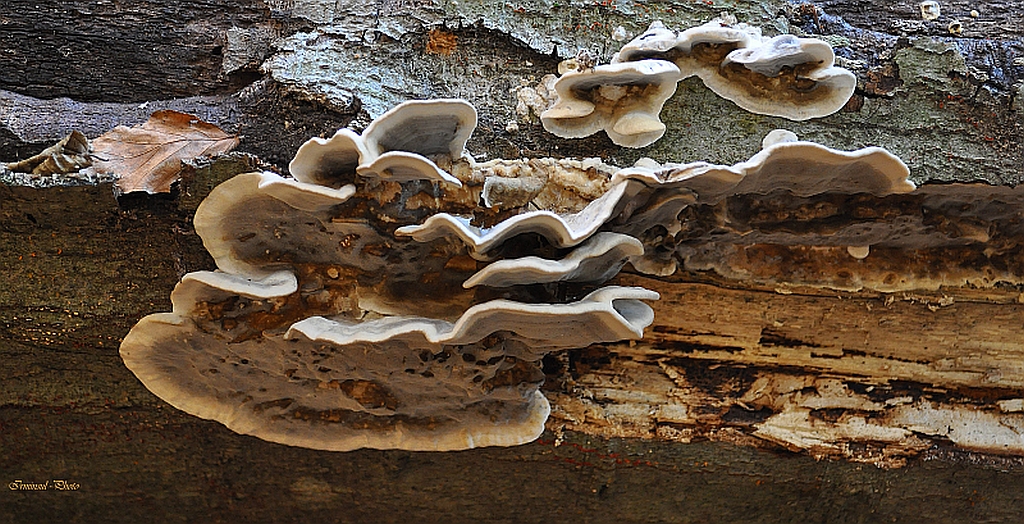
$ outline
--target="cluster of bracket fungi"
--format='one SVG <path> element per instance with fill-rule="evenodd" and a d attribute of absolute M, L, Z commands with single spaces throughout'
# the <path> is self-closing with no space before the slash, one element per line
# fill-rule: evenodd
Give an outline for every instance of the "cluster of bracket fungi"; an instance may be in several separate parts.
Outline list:
<path fill-rule="evenodd" d="M 832 47 L 822 40 L 784 35 L 771 38 L 763 37 L 758 27 L 719 20 L 680 32 L 670 30 L 660 22 L 654 22 L 646 32 L 624 46 L 607 65 L 571 70 L 560 77 L 554 85 L 558 100 L 540 118 L 546 130 L 563 138 L 583 138 L 603 129 L 616 145 L 636 148 L 647 146 L 660 138 L 667 130 L 658 116 L 665 102 L 674 94 L 678 82 L 696 75 L 714 92 L 750 112 L 800 120 L 826 116 L 842 109 L 854 92 L 857 80 L 852 73 L 835 65 Z"/>
<path fill-rule="evenodd" d="M 172 293 L 173 312 L 148 315 L 133 328 L 120 347 L 123 360 L 148 389 L 177 408 L 265 440 L 318 449 L 395 448 L 411 450 L 451 450 L 529 442 L 541 434 L 550 406 L 540 391 L 543 356 L 554 352 L 641 337 L 653 320 L 658 293 L 642 288 L 604 285 L 625 267 L 658 278 L 681 272 L 708 272 L 753 282 L 886 291 L 971 285 L 1024 284 L 1022 190 L 967 184 L 915 187 L 903 162 L 876 146 L 846 153 L 797 139 L 791 132 L 773 131 L 752 159 L 730 166 L 703 163 L 661 164 L 646 159 L 624 170 L 591 160 L 524 159 L 477 162 L 463 149 L 477 122 L 474 108 L 460 99 L 404 102 L 374 121 L 361 135 L 344 129 L 329 139 L 314 138 L 301 147 L 289 167 L 294 179 L 267 172 L 240 174 L 217 187 L 197 210 L 193 223 L 219 269 L 186 274 Z M 650 56 L 643 36 L 619 56 Z M 657 51 L 678 61 L 697 60 L 674 46 Z M 749 65 L 730 50 L 730 60 Z"/>
<path fill-rule="evenodd" d="M 241 174 L 218 186 L 198 208 L 193 222 L 220 271 L 189 273 L 172 293 L 173 312 L 146 316 L 127 336 L 120 351 L 126 363 L 150 390 L 179 409 L 270 441 L 327 450 L 348 450 L 362 447 L 443 450 L 524 443 L 540 435 L 550 409 L 538 388 L 544 378 L 538 362 L 551 351 L 640 337 L 654 314 L 642 301 L 658 299 L 658 294 L 639 288 L 598 287 L 641 248 L 635 239 L 612 233 L 594 234 L 611 216 L 624 192 L 616 189 L 572 215 L 538 211 L 502 219 L 490 227 L 439 210 L 446 194 L 454 196 L 481 175 L 481 167 L 464 154 L 463 145 L 477 122 L 474 108 L 461 100 L 405 102 L 373 122 L 361 136 L 344 129 L 328 140 L 315 138 L 302 147 L 290 165 L 294 180 L 269 173 Z M 525 251 L 567 255 L 552 262 L 517 256 Z M 515 188 L 494 189 L 495 198 L 515 198 Z"/>

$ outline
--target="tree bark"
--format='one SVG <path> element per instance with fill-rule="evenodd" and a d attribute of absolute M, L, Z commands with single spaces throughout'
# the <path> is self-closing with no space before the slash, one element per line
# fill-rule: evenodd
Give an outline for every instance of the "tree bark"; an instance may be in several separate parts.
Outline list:
<path fill-rule="evenodd" d="M 0 288 L 0 469 L 5 483 L 50 483 L 46 492 L 3 490 L 0 517 L 5 521 L 275 521 L 303 517 L 344 522 L 397 521 L 451 514 L 453 522 L 543 522 L 573 518 L 588 522 L 852 522 L 889 520 L 907 522 L 1012 521 L 1020 520 L 1024 395 L 1024 297 L 1019 286 L 888 293 L 779 286 L 688 271 L 658 279 L 627 270 L 612 282 L 658 290 L 654 322 L 642 341 L 580 348 L 545 360 L 545 393 L 554 407 L 544 437 L 528 446 L 441 454 L 367 450 L 330 453 L 269 444 L 175 410 L 143 388 L 116 352 L 121 339 L 142 315 L 170 309 L 169 291 L 185 272 L 215 268 L 190 222 L 196 206 L 214 185 L 236 174 L 269 167 L 283 172 L 301 142 L 346 126 L 360 130 L 389 107 L 406 99 L 462 97 L 476 105 L 481 121 L 468 146 L 476 158 L 599 157 L 606 163 L 627 167 L 643 155 L 664 162 L 738 163 L 756 153 L 765 134 L 778 126 L 839 150 L 881 145 L 906 161 L 917 184 L 978 181 L 1014 187 L 1024 179 L 1020 110 L 1024 94 L 1024 30 L 1009 1 L 943 2 L 939 20 L 922 21 L 917 1 L 832 0 L 798 5 L 775 0 L 715 2 L 354 2 L 318 0 L 246 0 L 223 5 L 185 0 L 78 3 L 13 0 L 0 5 L 0 159 L 28 158 L 76 129 L 93 138 L 119 124 L 134 126 L 164 107 L 188 112 L 243 137 L 238 154 L 188 165 L 174 194 L 115 196 L 110 181 L 68 176 L 33 178 L 0 171 L 0 253 L 6 284 Z M 618 25 L 635 37 L 654 19 L 681 30 L 727 12 L 770 33 L 789 32 L 826 38 L 859 81 L 854 100 L 836 115 L 800 123 L 753 115 L 716 96 L 695 79 L 682 82 L 661 115 L 669 129 L 662 141 L 642 150 L 619 149 L 602 134 L 571 141 L 545 133 L 535 114 L 517 112 L 517 94 L 584 47 L 606 58 L 622 44 L 609 36 Z M 441 52 L 429 46 L 432 29 L 455 36 L 455 48 Z M 81 485 L 76 491 L 57 493 L 56 479 Z"/>

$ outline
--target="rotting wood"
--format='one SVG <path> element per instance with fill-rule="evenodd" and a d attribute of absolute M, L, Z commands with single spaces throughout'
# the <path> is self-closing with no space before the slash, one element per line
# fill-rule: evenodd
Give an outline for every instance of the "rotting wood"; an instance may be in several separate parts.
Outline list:
<path fill-rule="evenodd" d="M 585 364 L 567 366 L 573 377 L 554 398 L 553 425 L 600 435 L 691 440 L 703 438 L 765 445 L 778 444 L 821 456 L 839 456 L 884 466 L 904 465 L 906 458 L 929 448 L 928 439 L 950 440 L 966 447 L 991 452 L 1019 453 L 1020 434 L 1004 433 L 1000 426 L 1021 427 L 1019 402 L 1022 395 L 1024 341 L 1016 337 L 1024 321 L 1024 307 L 1018 290 L 946 290 L 930 293 L 832 293 L 808 289 L 779 293 L 769 288 L 741 289 L 733 282 L 656 282 L 646 277 L 622 274 L 616 281 L 626 285 L 641 285 L 659 291 L 663 299 L 653 304 L 657 317 L 644 339 L 635 343 L 607 345 L 586 350 Z M 984 414 L 973 422 L 975 435 L 962 436 L 940 427 L 938 420 L 969 418 Z M 775 427 L 785 421 L 791 433 L 780 436 Z M 807 414 L 800 422 L 785 419 L 795 413 Z"/>
<path fill-rule="evenodd" d="M 1020 404 L 1011 392 L 996 388 L 953 388 L 951 374 L 920 363 L 921 376 L 940 376 L 945 386 L 826 371 L 833 360 L 856 363 L 858 354 L 831 359 L 784 344 L 807 340 L 773 324 L 759 347 L 734 364 L 726 345 L 672 357 L 645 347 L 588 348 L 548 364 L 548 395 L 563 413 L 591 413 L 583 423 L 592 434 L 643 436 L 639 439 L 607 440 L 572 431 L 566 415 L 536 445 L 438 455 L 394 452 L 317 453 L 265 443 L 168 409 L 143 390 L 125 368 L 113 349 L 132 323 L 148 312 L 167 309 L 167 292 L 185 271 L 212 267 L 179 207 L 192 210 L 209 182 L 201 174 L 179 200 L 125 198 L 116 206 L 109 183 L 90 188 L 1 189 L 3 263 L 0 410 L 0 471 L 81 479 L 88 496 L 15 493 L 0 501 L 0 516 L 40 521 L 73 515 L 84 521 L 197 520 L 282 520 L 300 513 L 309 520 L 394 521 L 445 513 L 454 521 L 481 522 L 512 514 L 522 523 L 585 518 L 592 522 L 680 520 L 750 522 L 820 520 L 824 514 L 862 521 L 955 522 L 1020 520 L 1022 462 L 1011 457 L 965 453 L 933 438 L 924 452 L 849 442 L 846 449 L 812 449 L 814 456 L 864 456 L 868 462 L 909 465 L 893 471 L 755 449 L 771 441 L 752 435 L 778 409 L 746 395 L 762 377 L 808 387 L 808 398 L 839 384 L 869 397 L 852 408 L 799 408 L 819 420 L 841 421 L 878 398 L 956 400 L 1013 412 Z M 1004 1 L 944 2 L 944 14 L 978 9 L 979 23 L 966 23 L 962 39 L 943 34 L 944 20 L 918 30 L 916 1 L 843 0 L 791 6 L 783 2 L 734 2 L 741 18 L 850 40 L 843 56 L 866 84 L 846 113 L 795 129 L 802 136 L 840 146 L 869 143 L 897 148 L 921 179 L 1019 181 L 1021 84 L 1019 20 L 1004 14 Z M 235 79 L 212 80 L 219 66 L 217 43 L 233 25 L 248 28 L 270 19 L 283 21 L 281 36 L 322 23 L 298 12 L 319 4 L 352 8 L 343 2 L 271 2 L 255 16 L 235 9 L 187 9 L 193 2 L 136 2 L 125 24 L 108 25 L 62 2 L 4 2 L 0 9 L 0 32 L 16 52 L 0 56 L 0 88 L 43 98 L 126 102 L 118 112 L 136 108 L 134 122 L 99 111 L 105 122 L 92 137 L 120 123 L 141 123 L 156 107 L 137 108 L 158 98 L 228 93 Z M 428 31 L 404 18 L 408 32 L 397 44 L 390 36 L 354 49 L 392 62 L 422 65 L 413 77 L 424 81 L 392 95 L 448 94 L 447 86 L 428 81 L 442 75 L 494 101 L 482 124 L 495 132 L 480 135 L 470 149 L 493 156 L 537 155 L 607 156 L 620 165 L 632 163 L 601 139 L 579 142 L 538 140 L 537 124 L 519 118 L 519 134 L 500 132 L 514 119 L 514 96 L 505 101 L 468 80 L 476 76 L 499 92 L 510 87 L 493 76 L 511 68 L 517 76 L 553 71 L 552 49 L 573 54 L 579 45 L 612 46 L 592 24 L 622 25 L 634 32 L 653 18 L 708 19 L 722 7 L 697 3 L 668 14 L 669 3 L 647 2 L 641 7 L 565 4 L 553 9 L 530 2 L 492 3 L 500 18 L 470 2 L 458 2 L 466 11 L 431 14 L 449 20 L 460 45 L 449 58 L 395 52 L 425 42 Z M 662 160 L 732 160 L 749 155 L 777 119 L 751 118 L 684 84 L 664 118 L 678 133 L 646 153 Z M 254 108 L 238 117 L 248 126 L 242 148 L 282 167 L 301 141 L 348 124 L 350 116 L 324 122 L 324 108 L 304 99 L 299 118 L 279 101 L 280 85 L 266 81 L 252 85 Z M 25 159 L 68 133 L 57 125 L 30 141 L 8 128 L 8 118 L 59 123 L 63 110 L 20 106 L 13 112 L 0 100 L 0 147 L 4 160 Z M 923 320 L 928 307 L 961 312 L 966 304 L 1015 306 L 1014 295 L 959 290 L 950 306 L 940 294 L 893 294 L 892 308 L 914 309 Z M 887 295 L 795 291 L 791 296 L 757 288 L 744 290 L 755 300 L 814 300 L 843 305 L 852 297 L 875 319 Z M 380 35 L 411 2 L 387 2 L 355 30 L 349 17 L 337 17 L 347 35 Z M 199 57 L 191 71 L 143 56 L 143 68 L 115 67 L 121 56 L 175 47 Z M 775 364 L 761 347 L 773 344 L 787 359 L 824 366 L 801 370 Z M 734 297 L 743 290 L 700 278 L 689 289 Z M 91 45 L 66 49 L 68 20 Z M 167 31 L 177 18 L 152 15 L 165 7 L 190 16 Z M 567 44 L 555 44 L 546 34 L 560 22 Z M 979 370 L 963 361 L 963 381 L 979 381 Z M 745 447 L 696 442 L 704 438 L 753 444 Z M 194 31 L 186 43 L 165 43 L 183 30 Z M 766 325 L 750 323 L 747 342 Z M 105 45 L 128 33 L 128 45 Z M 653 334 L 692 340 L 700 335 Z M 708 421 L 703 433 L 692 421 Z M 955 51 L 927 41 L 936 38 Z"/>

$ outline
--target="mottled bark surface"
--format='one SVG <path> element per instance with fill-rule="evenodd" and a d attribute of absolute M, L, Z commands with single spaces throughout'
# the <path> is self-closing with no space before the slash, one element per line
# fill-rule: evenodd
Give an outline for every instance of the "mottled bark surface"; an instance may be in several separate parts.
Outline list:
<path fill-rule="evenodd" d="M 1017 288 L 891 294 L 785 290 L 684 273 L 661 281 L 624 273 L 618 283 L 646 285 L 664 294 L 645 341 L 581 349 L 545 362 L 554 413 L 542 440 L 525 446 L 441 454 L 367 450 L 350 453 L 325 453 L 270 444 L 178 412 L 149 393 L 124 366 L 116 350 L 121 338 L 142 315 L 170 309 L 169 292 L 183 273 L 213 267 L 189 221 L 197 203 L 220 180 L 258 165 L 250 156 L 186 171 L 184 184 L 171 196 L 114 198 L 111 184 L 7 177 L 0 191 L 0 375 L 0 483 L 52 481 L 48 491 L 0 493 L 0 522 L 281 521 L 629 522 L 1018 522 L 1022 515 L 1024 464 L 1015 456 L 969 452 L 955 431 L 920 426 L 894 441 L 848 438 L 852 422 L 866 418 L 901 428 L 901 406 L 922 404 L 988 415 L 991 420 L 955 420 L 969 430 L 1021 410 L 1012 402 L 1024 396 L 1024 308 Z M 907 161 L 916 182 L 976 180 L 1014 186 L 1024 179 L 1021 126 L 1024 32 L 1012 1 L 944 2 L 939 20 L 922 21 L 917 3 L 839 0 L 797 5 L 779 1 L 591 2 L 346 2 L 303 0 L 77 2 L 13 0 L 0 4 L 0 160 L 30 157 L 76 128 L 92 138 L 119 124 L 139 124 L 161 107 L 187 111 L 244 137 L 239 149 L 283 170 L 300 142 L 347 125 L 358 129 L 391 105 L 410 98 L 463 97 L 475 103 L 481 122 L 468 147 L 477 157 L 594 156 L 624 167 L 643 155 L 662 161 L 736 162 L 752 155 L 766 132 L 780 126 L 839 150 L 881 145 Z M 766 31 L 818 35 L 832 42 L 841 64 L 858 74 L 858 92 L 838 115 L 801 123 L 749 114 L 709 92 L 696 79 L 682 83 L 661 114 L 669 129 L 662 140 L 643 150 L 621 150 L 601 134 L 577 141 L 545 134 L 534 114 L 516 114 L 516 90 L 554 72 L 559 60 L 586 46 L 606 58 L 620 45 L 608 36 L 617 25 L 635 35 L 657 18 L 681 30 L 725 12 Z M 456 35 L 454 49 L 430 47 L 430 28 Z M 74 492 L 57 492 L 53 479 L 80 484 Z M 796 439 L 784 429 L 820 429 Z"/>

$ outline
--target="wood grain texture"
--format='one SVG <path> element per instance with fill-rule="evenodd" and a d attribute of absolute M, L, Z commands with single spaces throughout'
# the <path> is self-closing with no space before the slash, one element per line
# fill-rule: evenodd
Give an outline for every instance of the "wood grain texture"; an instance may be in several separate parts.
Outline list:
<path fill-rule="evenodd" d="M 1012 435 L 1004 443 L 985 424 L 1017 424 L 1016 402 L 1021 396 L 1021 330 L 1024 312 L 1017 293 L 967 291 L 964 295 L 904 293 L 890 295 L 806 292 L 780 294 L 770 289 L 741 289 L 724 282 L 656 282 L 646 277 L 619 275 L 619 283 L 652 287 L 663 295 L 654 305 L 657 320 L 641 342 L 593 347 L 570 356 L 565 368 L 571 376 L 554 389 L 554 417 L 569 429 L 600 435 L 687 440 L 707 438 L 763 446 L 773 443 L 822 456 L 841 456 L 882 466 L 899 466 L 936 443 L 951 440 L 967 448 L 1018 454 L 1019 437 Z M 943 428 L 908 423 L 915 415 L 932 420 L 985 413 L 983 419 L 971 423 L 977 432 L 991 432 L 989 440 L 951 435 Z M 774 433 L 775 426 L 798 413 L 809 416 L 790 429 L 804 434 L 780 440 Z"/>

